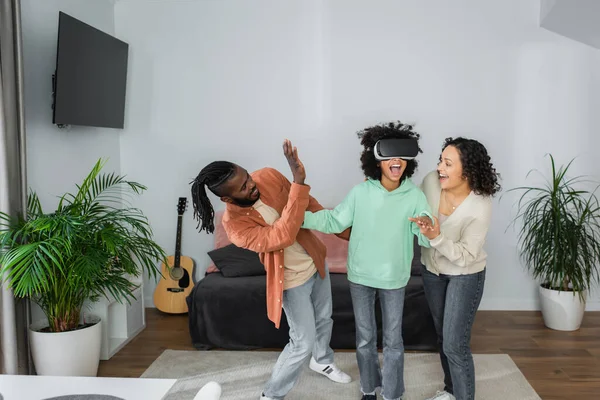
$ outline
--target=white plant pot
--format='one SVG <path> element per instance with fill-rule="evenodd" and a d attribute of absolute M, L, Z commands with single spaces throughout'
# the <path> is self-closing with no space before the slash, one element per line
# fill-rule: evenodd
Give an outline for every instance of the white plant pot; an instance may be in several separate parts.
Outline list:
<path fill-rule="evenodd" d="M 31 352 L 35 368 L 38 375 L 62 376 L 97 376 L 100 357 L 101 339 L 101 320 L 95 317 L 92 321 L 97 323 L 91 326 L 73 331 L 57 333 L 39 332 L 43 328 L 48 326 L 47 322 L 33 324 L 29 327 Z"/>
<path fill-rule="evenodd" d="M 541 306 L 541 310 L 545 325 L 549 328 L 562 331 L 574 331 L 580 328 L 584 314 L 587 296 L 587 291 L 583 292 L 583 300 L 582 302 L 578 293 L 548 289 L 541 286 L 539 288 Z"/>

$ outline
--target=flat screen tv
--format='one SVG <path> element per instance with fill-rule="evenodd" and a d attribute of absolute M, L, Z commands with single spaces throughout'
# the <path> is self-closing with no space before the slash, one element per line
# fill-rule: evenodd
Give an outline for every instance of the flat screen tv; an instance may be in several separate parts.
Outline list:
<path fill-rule="evenodd" d="M 123 129 L 124 124 L 128 53 L 129 45 L 122 41 L 83 22 L 63 12 L 59 12 L 59 20 L 56 67 L 53 88 L 54 103 L 53 108 L 53 123 L 59 125 L 73 125 L 115 128 Z"/>

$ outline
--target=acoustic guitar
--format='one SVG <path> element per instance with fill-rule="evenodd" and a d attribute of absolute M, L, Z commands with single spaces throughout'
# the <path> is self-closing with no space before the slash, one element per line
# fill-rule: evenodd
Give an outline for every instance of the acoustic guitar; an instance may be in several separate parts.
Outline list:
<path fill-rule="evenodd" d="M 161 272 L 162 276 L 155 289 L 153 298 L 155 306 L 162 312 L 174 314 L 188 313 L 186 298 L 190 293 L 193 287 L 194 262 L 190 257 L 181 255 L 181 238 L 182 218 L 184 213 L 187 208 L 187 197 L 180 197 L 177 206 L 177 224 L 175 254 L 167 257 L 168 264 L 161 263 Z"/>

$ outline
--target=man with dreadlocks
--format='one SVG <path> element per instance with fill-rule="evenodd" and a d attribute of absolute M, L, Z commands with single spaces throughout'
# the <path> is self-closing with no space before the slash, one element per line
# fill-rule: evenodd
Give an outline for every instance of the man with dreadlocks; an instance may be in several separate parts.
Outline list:
<path fill-rule="evenodd" d="M 324 209 L 309 193 L 310 187 L 305 184 L 306 172 L 295 148 L 289 140 L 285 140 L 282 147 L 294 178 L 292 184 L 276 169 L 264 168 L 249 174 L 245 169 L 231 162 L 216 161 L 203 168 L 192 184 L 192 196 L 195 216 L 198 220 L 200 229 L 210 233 L 214 232 L 214 210 L 205 190 L 205 186 L 226 204 L 226 210 L 223 216 L 222 223 L 230 241 L 237 246 L 257 252 L 265 267 L 267 283 L 267 313 L 270 320 L 279 328 L 283 307 L 288 321 L 290 341 L 280 355 L 260 399 L 283 399 L 296 383 L 305 361 L 312 355 L 309 366 L 313 370 L 338 383 L 349 383 L 352 379 L 334 364 L 334 355 L 329 343 L 333 325 L 331 288 L 329 274 L 325 264 L 326 247 L 311 231 L 301 228 L 305 211 L 318 211 Z M 349 229 L 337 235 L 345 239 L 349 238 Z"/>

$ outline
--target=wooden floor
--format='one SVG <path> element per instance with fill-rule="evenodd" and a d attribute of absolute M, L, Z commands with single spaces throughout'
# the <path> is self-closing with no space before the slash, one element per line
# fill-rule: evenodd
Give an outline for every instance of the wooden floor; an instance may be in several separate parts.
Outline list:
<path fill-rule="evenodd" d="M 476 317 L 472 340 L 473 353 L 487 354 L 508 353 L 543 400 L 600 399 L 600 312 L 586 313 L 581 330 L 574 332 L 560 332 L 544 328 L 540 312 L 492 311 L 480 311 Z M 100 361 L 99 376 L 112 377 L 139 377 L 145 370 L 165 349 L 194 350 L 190 342 L 186 315 L 181 316 L 165 315 L 154 309 L 147 309 L 147 328 L 109 361 Z"/>

